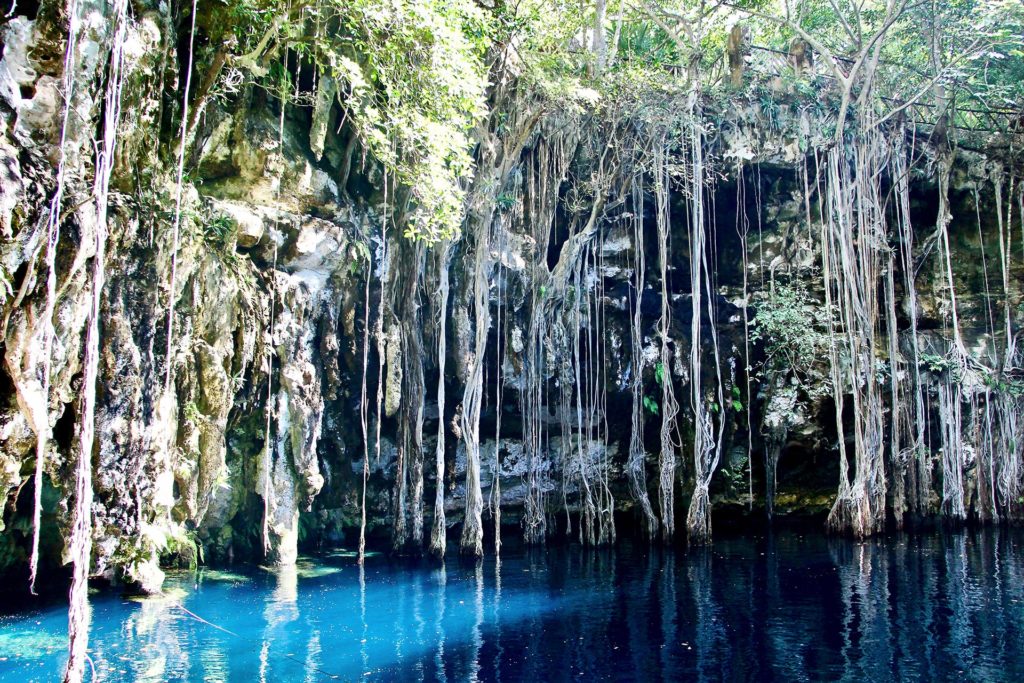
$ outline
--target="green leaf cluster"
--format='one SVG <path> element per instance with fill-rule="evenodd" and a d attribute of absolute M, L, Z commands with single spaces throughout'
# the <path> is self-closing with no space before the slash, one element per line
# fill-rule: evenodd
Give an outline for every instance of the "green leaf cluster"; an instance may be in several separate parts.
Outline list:
<path fill-rule="evenodd" d="M 343 99 L 365 146 L 412 194 L 413 206 L 406 230 L 407 235 L 433 241 L 453 236 L 460 228 L 464 208 L 465 183 L 471 178 L 473 169 L 469 132 L 486 113 L 485 91 L 486 81 L 485 55 L 489 26 L 480 8 L 467 0 L 407 2 L 403 0 L 335 0 L 329 5 L 341 30 L 330 37 L 322 37 L 317 51 L 339 84 Z"/>
<path fill-rule="evenodd" d="M 821 369 L 830 355 L 830 316 L 834 317 L 825 304 L 811 296 L 803 280 L 794 277 L 793 281 L 776 283 L 756 306 L 756 312 L 751 322 L 751 340 L 764 346 L 765 358 L 760 367 L 759 376 L 772 377 L 787 373 L 796 378 L 809 394 L 821 393 L 828 388 L 827 376 Z"/>
<path fill-rule="evenodd" d="M 657 401 L 653 398 L 649 396 L 645 395 L 642 400 L 643 406 L 650 414 L 655 415 L 659 415 L 659 407 Z"/>

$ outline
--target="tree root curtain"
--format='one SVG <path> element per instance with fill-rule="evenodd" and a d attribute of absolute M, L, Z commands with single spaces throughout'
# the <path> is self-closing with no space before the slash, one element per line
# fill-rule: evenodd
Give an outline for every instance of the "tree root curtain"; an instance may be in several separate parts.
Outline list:
<path fill-rule="evenodd" d="M 861 537 L 921 520 L 1017 522 L 1024 512 L 1024 373 L 1018 339 L 1024 308 L 1024 190 L 1019 127 L 981 136 L 949 110 L 948 65 L 934 54 L 917 89 L 936 116 L 926 125 L 891 100 L 879 46 L 908 7 L 893 1 L 850 65 L 788 17 L 763 17 L 799 37 L 775 80 L 738 73 L 727 87 L 697 53 L 716 17 L 650 6 L 636 17 L 616 3 L 600 3 L 594 58 L 569 76 L 523 57 L 533 44 L 463 35 L 474 21 L 498 21 L 469 1 L 417 13 L 354 2 L 269 10 L 242 27 L 219 6 L 133 8 L 81 1 L 15 9 L 3 28 L 0 123 L 4 405 L 0 414 L 0 482 L 8 499 L 0 525 L 0 570 L 34 581 L 67 559 L 73 563 L 71 681 L 83 677 L 86 579 L 96 575 L 158 592 L 166 566 L 239 559 L 290 565 L 301 551 L 340 545 L 443 557 L 457 532 L 460 552 L 478 558 L 515 533 L 530 545 L 565 537 L 595 547 L 634 533 L 652 542 L 710 543 L 715 514 L 815 514 L 830 531 Z M 634 23 L 660 31 L 688 65 L 680 71 L 638 59 Z M 730 49 L 744 50 L 741 32 L 729 34 Z M 434 41 L 415 39 L 441 25 Z"/>

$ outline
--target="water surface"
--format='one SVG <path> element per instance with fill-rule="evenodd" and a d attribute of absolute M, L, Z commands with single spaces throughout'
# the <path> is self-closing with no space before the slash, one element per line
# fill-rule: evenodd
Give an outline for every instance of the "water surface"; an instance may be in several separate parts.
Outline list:
<path fill-rule="evenodd" d="M 1024 681 L 1024 531 L 965 534 L 903 535 L 862 543 L 791 533 L 755 538 L 718 539 L 711 548 L 699 551 L 659 551 L 634 543 L 599 552 L 565 545 L 541 551 L 512 553 L 474 565 L 451 559 L 442 567 L 393 563 L 375 556 L 360 570 L 350 552 L 304 560 L 295 570 L 275 572 L 258 569 L 181 573 L 168 578 L 165 597 L 135 601 L 110 592 L 93 595 L 90 652 L 99 679 L 106 681 L 310 681 L 346 680 L 501 681 L 633 680 L 874 681 L 905 680 Z M 66 644 L 64 607 L 54 607 L 0 617 L 0 681 L 58 681 Z"/>

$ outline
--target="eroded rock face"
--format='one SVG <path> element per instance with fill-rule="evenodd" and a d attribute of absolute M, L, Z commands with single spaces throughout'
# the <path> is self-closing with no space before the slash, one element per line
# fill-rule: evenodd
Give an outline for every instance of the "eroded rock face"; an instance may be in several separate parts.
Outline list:
<path fill-rule="evenodd" d="M 212 210 L 218 217 L 222 217 L 229 222 L 228 229 L 233 229 L 236 242 L 239 247 L 246 248 L 255 247 L 261 240 L 265 233 L 265 218 L 249 206 L 243 203 L 229 200 L 215 200 L 210 201 Z"/>
<path fill-rule="evenodd" d="M 316 296 L 303 281 L 293 276 L 281 274 L 277 280 L 277 289 L 281 297 L 281 309 L 274 329 L 275 345 L 278 351 L 280 386 L 275 398 L 277 433 L 270 470 L 260 475 L 269 479 L 268 488 L 272 495 L 266 502 L 271 520 L 271 556 L 283 563 L 294 562 L 297 552 L 299 512 L 308 510 L 312 501 L 323 485 L 323 478 L 320 474 L 316 448 L 320 436 L 324 404 L 319 371 L 313 362 L 316 307 L 318 303 Z"/>

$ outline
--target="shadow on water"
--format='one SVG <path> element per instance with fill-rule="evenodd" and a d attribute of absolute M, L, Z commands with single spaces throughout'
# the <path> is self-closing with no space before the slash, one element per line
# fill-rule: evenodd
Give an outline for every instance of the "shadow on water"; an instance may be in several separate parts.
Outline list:
<path fill-rule="evenodd" d="M 485 680 L 764 680 L 916 680 L 1005 681 L 1024 680 L 1024 533 L 990 530 L 972 534 L 899 535 L 861 543 L 796 532 L 717 540 L 712 547 L 680 552 L 626 543 L 613 550 L 587 550 L 574 546 L 551 547 L 469 565 L 451 559 L 445 566 L 390 563 L 380 557 L 361 569 L 349 558 L 327 558 L 284 571 L 202 572 L 172 576 L 165 597 L 133 602 L 108 593 L 94 596 L 90 655 L 103 681 L 312 681 L 352 679 L 446 681 Z M 55 681 L 63 659 L 65 618 L 61 607 L 0 618 L 0 681 Z"/>

